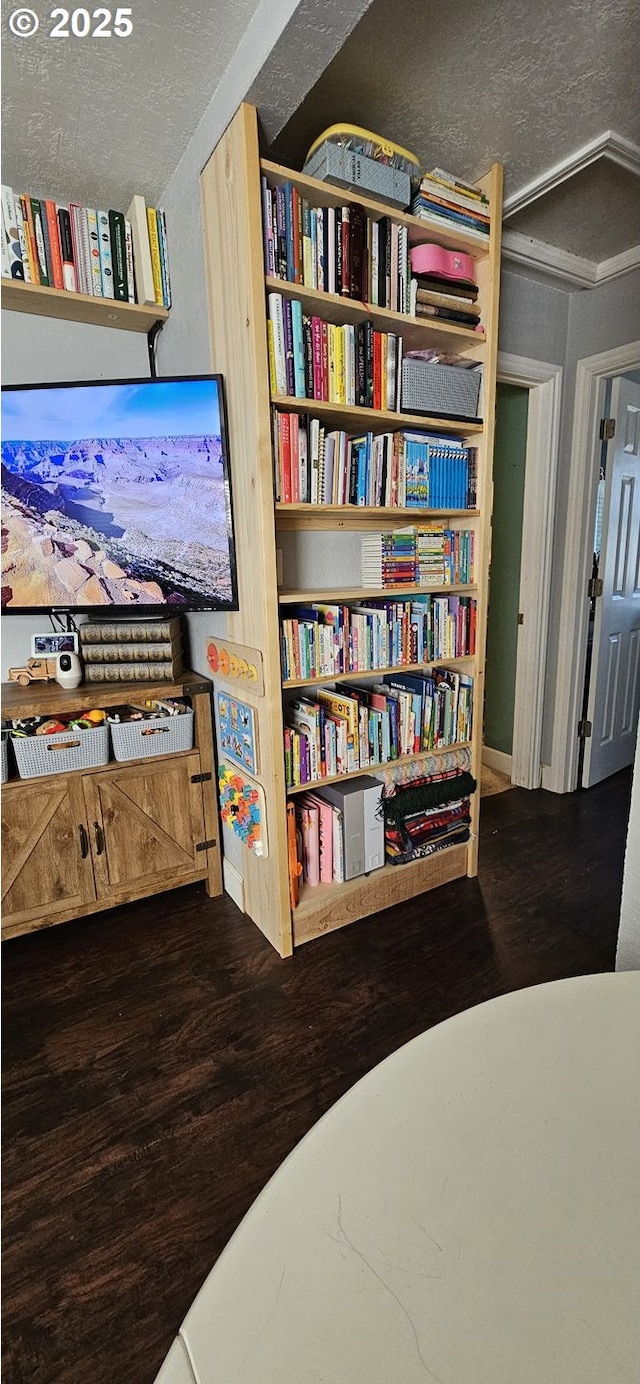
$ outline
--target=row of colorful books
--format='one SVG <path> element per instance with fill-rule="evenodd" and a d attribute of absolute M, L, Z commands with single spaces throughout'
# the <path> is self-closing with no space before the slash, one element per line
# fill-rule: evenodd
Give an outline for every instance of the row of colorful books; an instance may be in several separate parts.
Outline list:
<path fill-rule="evenodd" d="M 39 198 L 17 193 L 10 186 L 2 185 L 2 276 L 54 288 L 125 302 L 171 306 L 171 294 L 165 213 L 148 205 L 140 195 L 134 195 L 126 215 L 118 211 L 90 208 L 78 203 L 61 204 L 50 198 Z"/>
<path fill-rule="evenodd" d="M 281 620 L 281 650 L 283 681 L 291 682 L 402 667 L 437 660 L 468 657 L 475 653 L 477 608 L 475 597 L 459 594 L 437 595 L 433 593 L 421 593 L 408 599 L 368 598 L 353 606 L 331 603 L 313 603 L 308 606 L 293 606 L 291 615 Z"/>
<path fill-rule="evenodd" d="M 392 532 L 367 533 L 361 536 L 361 573 L 363 586 L 375 587 L 394 586 L 405 582 L 410 585 L 438 586 L 471 584 L 474 580 L 475 535 L 473 530 L 458 530 L 431 525 Z"/>
<path fill-rule="evenodd" d="M 273 408 L 274 487 L 276 500 L 285 503 L 300 503 L 453 510 L 475 508 L 476 496 L 477 451 L 458 438 L 419 432 L 399 431 L 353 436 L 342 430 L 327 429 L 321 420 L 308 413 L 299 414 Z"/>
<path fill-rule="evenodd" d="M 400 410 L 403 343 L 399 335 L 376 331 L 370 321 L 355 325 L 336 325 L 317 316 L 305 314 L 299 301 L 274 292 L 268 294 L 268 349 L 271 392 L 273 396 L 292 396 L 354 406 L 396 411 Z"/>
<path fill-rule="evenodd" d="M 324 778 L 376 767 L 401 758 L 467 742 L 471 737 L 473 706 L 473 678 L 455 669 L 439 667 L 424 671 L 421 676 L 397 673 L 387 675 L 379 683 L 370 685 L 342 684 L 340 688 L 318 688 L 309 696 L 296 698 L 288 704 L 284 734 L 285 775 L 288 788 L 319 782 Z"/>
<path fill-rule="evenodd" d="M 313 289 L 343 296 L 402 313 L 410 312 L 409 288 L 410 282 L 408 229 L 386 216 L 374 221 L 356 201 L 338 207 L 313 207 L 291 181 L 272 188 L 263 176 L 262 183 L 265 268 L 268 276 L 275 277 Z"/>
<path fill-rule="evenodd" d="M 477 187 L 463 182 L 447 171 L 440 168 L 434 168 L 423 176 L 418 190 L 411 203 L 411 210 L 414 215 L 424 220 L 449 230 L 457 228 L 486 243 L 490 229 L 489 203 L 487 198 Z"/>

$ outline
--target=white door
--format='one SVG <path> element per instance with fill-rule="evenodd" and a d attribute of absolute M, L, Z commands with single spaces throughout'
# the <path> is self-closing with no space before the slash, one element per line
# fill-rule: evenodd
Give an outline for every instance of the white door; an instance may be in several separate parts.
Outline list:
<path fill-rule="evenodd" d="M 584 787 L 589 787 L 632 763 L 635 750 L 640 692 L 640 385 L 621 378 L 613 381 L 610 414 L 615 420 L 615 437 L 608 443 L 599 574 L 603 582 L 603 592 L 596 602 L 587 720 L 591 722 L 591 736 L 586 739 L 582 782 Z"/>

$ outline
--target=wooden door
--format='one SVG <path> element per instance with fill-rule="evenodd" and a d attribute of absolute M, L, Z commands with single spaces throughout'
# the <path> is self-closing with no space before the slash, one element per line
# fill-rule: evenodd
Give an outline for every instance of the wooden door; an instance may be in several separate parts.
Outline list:
<path fill-rule="evenodd" d="M 160 758 L 129 767 L 125 765 L 94 775 L 86 775 L 83 781 L 98 898 L 120 901 L 179 885 L 198 873 L 206 874 L 206 851 L 197 852 L 204 839 L 202 784 L 191 780 L 200 773 L 200 756 L 195 752 L 187 756 Z"/>
<path fill-rule="evenodd" d="M 95 900 L 94 879 L 81 778 L 75 775 L 60 775 L 57 779 L 14 784 L 2 791 L 2 809 L 3 869 L 2 878 L 3 936 L 10 936 L 43 927 L 57 920 L 57 915 L 81 909 Z"/>

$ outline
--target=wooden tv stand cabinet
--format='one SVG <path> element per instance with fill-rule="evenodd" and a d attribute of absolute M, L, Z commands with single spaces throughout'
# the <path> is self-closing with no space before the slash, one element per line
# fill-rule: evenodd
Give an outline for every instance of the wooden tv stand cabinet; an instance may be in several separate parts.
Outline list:
<path fill-rule="evenodd" d="M 209 680 L 186 671 L 172 682 L 91 684 L 67 692 L 54 683 L 21 687 L 14 682 L 2 685 L 2 714 L 5 719 L 79 711 L 152 697 L 190 697 L 194 712 L 194 746 L 191 750 L 33 778 L 19 779 L 13 766 L 2 793 L 3 870 L 2 875 L 2 937 L 7 939 L 202 879 L 210 897 L 222 894 L 218 809 Z"/>

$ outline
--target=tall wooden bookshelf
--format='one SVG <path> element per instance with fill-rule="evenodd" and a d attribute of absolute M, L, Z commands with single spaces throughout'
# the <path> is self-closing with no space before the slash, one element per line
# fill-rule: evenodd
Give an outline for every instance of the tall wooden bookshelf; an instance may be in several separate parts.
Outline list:
<path fill-rule="evenodd" d="M 334 541 L 357 543 L 360 532 L 445 517 L 441 512 L 274 503 L 270 380 L 268 363 L 266 295 L 270 290 L 300 295 L 304 309 L 340 323 L 370 316 L 379 329 L 401 334 L 407 348 L 437 345 L 483 363 L 483 424 L 464 424 L 278 397 L 278 408 L 309 411 L 340 428 L 377 431 L 427 426 L 469 437 L 478 450 L 478 510 L 464 512 L 476 531 L 475 594 L 477 601 L 476 656 L 465 662 L 474 674 L 474 724 L 470 771 L 478 778 L 481 752 L 492 487 L 491 471 L 496 380 L 502 169 L 496 164 L 478 185 L 490 200 L 491 232 L 487 248 L 463 233 L 434 231 L 430 225 L 369 198 L 353 195 L 260 158 L 256 110 L 245 104 L 240 108 L 203 170 L 201 181 L 212 367 L 223 374 L 227 405 L 238 566 L 239 612 L 228 616 L 227 638 L 263 652 L 264 696 L 254 697 L 247 689 L 240 694 L 256 708 L 260 752 L 259 779 L 265 795 L 269 855 L 260 857 L 243 850 L 244 909 L 283 957 L 301 943 L 462 876 L 477 873 L 478 792 L 473 796 L 471 840 L 404 865 L 388 866 L 345 883 L 303 888 L 299 905 L 292 911 L 289 898 L 283 734 L 284 723 L 279 621 L 289 602 L 334 599 L 335 581 L 292 583 L 287 569 L 292 544 Z M 426 322 L 265 276 L 260 182 L 263 173 L 272 185 L 290 180 L 314 206 L 337 206 L 356 199 L 373 219 L 389 215 L 408 228 L 410 245 L 431 240 L 475 255 L 484 335 L 446 323 Z M 338 590 L 342 602 L 378 594 L 346 582 Z"/>

